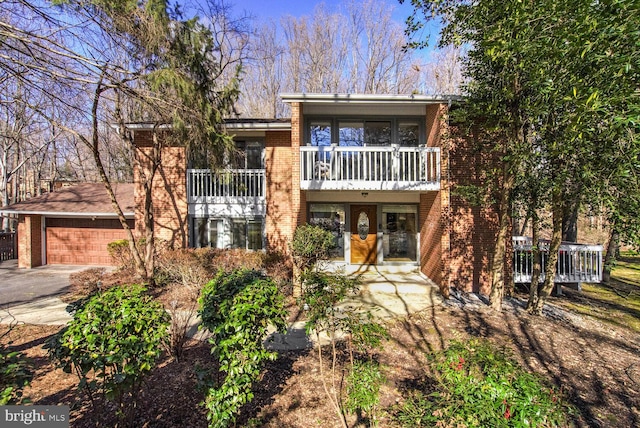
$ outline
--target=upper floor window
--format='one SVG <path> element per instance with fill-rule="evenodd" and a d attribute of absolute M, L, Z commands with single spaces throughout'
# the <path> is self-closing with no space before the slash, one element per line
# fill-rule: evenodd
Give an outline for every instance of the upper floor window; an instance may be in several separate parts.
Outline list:
<path fill-rule="evenodd" d="M 396 144 L 401 146 L 416 147 L 425 142 L 424 121 L 418 118 L 414 119 L 406 119 L 396 118 L 387 120 L 373 119 L 312 118 L 307 121 L 306 144 L 313 146 L 328 146 L 333 143 L 342 146 L 389 146 Z"/>
<path fill-rule="evenodd" d="M 236 141 L 236 150 L 237 148 L 235 163 L 235 167 L 241 169 L 264 169 L 263 154 L 264 151 L 262 142 L 252 141 Z"/>

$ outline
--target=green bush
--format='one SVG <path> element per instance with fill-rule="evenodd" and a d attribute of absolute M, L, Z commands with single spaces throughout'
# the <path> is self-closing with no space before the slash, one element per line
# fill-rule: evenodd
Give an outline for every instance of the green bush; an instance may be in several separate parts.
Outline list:
<path fill-rule="evenodd" d="M 340 420 L 343 427 L 347 426 L 345 412 L 356 413 L 362 421 L 373 427 L 377 424 L 376 412 L 379 401 L 379 391 L 384 379 L 380 366 L 374 358 L 373 351 L 381 348 L 384 340 L 388 339 L 388 334 L 385 328 L 374 320 L 371 312 L 362 312 L 356 307 L 347 306 L 343 304 L 346 297 L 357 292 L 359 287 L 359 279 L 339 274 L 308 271 L 301 277 L 304 285 L 301 298 L 306 314 L 307 322 L 305 327 L 308 335 L 313 330 L 319 343 L 322 332 L 328 336 L 331 348 L 328 359 L 319 345 L 317 349 L 320 376 L 326 395 Z M 344 371 L 337 369 L 340 358 L 337 344 L 341 333 L 345 335 L 349 363 L 344 368 L 346 375 L 346 392 L 342 386 Z M 325 359 L 329 360 L 325 367 Z"/>
<path fill-rule="evenodd" d="M 566 416 L 570 408 L 562 402 L 560 395 L 555 388 L 547 385 L 540 377 L 526 371 L 515 361 L 506 349 L 497 349 L 488 342 L 474 339 L 467 342 L 453 342 L 447 349 L 430 356 L 430 366 L 436 386 L 430 390 L 420 390 L 412 392 L 404 404 L 396 409 L 395 419 L 402 427 L 427 426 L 504 427 L 537 427 L 560 426 L 564 424 Z"/>
<path fill-rule="evenodd" d="M 208 413 L 210 427 L 225 427 L 233 424 L 241 407 L 253 399 L 252 385 L 259 377 L 264 361 L 276 359 L 277 354 L 266 350 L 263 345 L 269 326 L 273 325 L 280 331 L 284 331 L 286 312 L 284 308 L 284 299 L 275 282 L 257 271 L 244 269 L 227 273 L 222 271 L 203 288 L 199 301 L 199 311 L 202 321 L 202 326 L 212 333 L 211 339 L 212 351 L 219 363 L 219 369 L 223 376 L 222 380 L 217 382 L 212 379 L 208 381 L 205 403 Z"/>
<path fill-rule="evenodd" d="M 346 382 L 347 385 L 345 407 L 346 411 L 353 414 L 364 413 L 369 415 L 369 425 L 374 426 L 378 424 L 375 418 L 377 408 L 379 404 L 379 399 L 380 389 L 385 380 L 378 362 L 374 360 L 355 360 L 352 368 L 347 377 Z"/>
<path fill-rule="evenodd" d="M 0 344 L 0 406 L 6 405 L 19 404 L 22 402 L 22 391 L 29 383 L 32 378 L 32 374 L 28 366 L 24 355 L 19 352 L 13 351 L 3 344 Z M 4 335 L 11 331 L 11 326 Z"/>
<path fill-rule="evenodd" d="M 145 294 L 145 289 L 138 285 L 113 287 L 102 293 L 96 294 L 77 310 L 65 329 L 58 334 L 49 345 L 50 355 L 65 372 L 75 372 L 79 378 L 79 388 L 87 393 L 94 407 L 107 400 L 114 402 L 118 407 L 119 414 L 121 418 L 131 417 L 144 375 L 154 367 L 161 353 L 162 343 L 167 334 L 169 316 L 159 303 L 155 302 Z"/>
<path fill-rule="evenodd" d="M 318 261 L 329 259 L 330 250 L 335 247 L 335 240 L 332 232 L 324 229 L 320 227 L 307 224 L 303 224 L 296 228 L 293 239 L 291 243 L 291 249 L 295 265 L 301 272 L 305 272 L 315 266 Z"/>
<path fill-rule="evenodd" d="M 120 269 L 127 269 L 131 267 L 133 263 L 133 260 L 129 246 L 129 241 L 126 239 L 120 239 L 107 244 L 107 250 L 114 264 Z"/>

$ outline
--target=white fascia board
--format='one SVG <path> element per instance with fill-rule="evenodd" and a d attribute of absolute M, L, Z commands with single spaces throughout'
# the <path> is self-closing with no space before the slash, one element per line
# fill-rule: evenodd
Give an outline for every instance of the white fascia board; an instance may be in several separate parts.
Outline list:
<path fill-rule="evenodd" d="M 340 94 L 296 93 L 284 93 L 279 95 L 284 103 L 289 103 L 295 102 L 306 103 L 320 103 L 324 104 L 337 103 L 364 104 L 427 104 L 448 103 L 454 101 L 461 101 L 463 97 L 455 95 L 425 95 L 409 94 L 405 95 L 363 94 L 348 94 L 344 93 Z"/>
<path fill-rule="evenodd" d="M 46 217 L 67 218 L 79 218 L 83 217 L 102 218 L 106 219 L 119 217 L 116 213 L 108 213 L 100 212 L 102 213 L 79 212 L 59 212 L 41 211 L 19 210 L 0 210 L 0 214 L 9 215 L 9 214 L 32 215 L 41 215 Z M 125 212 L 124 215 L 126 219 L 134 219 L 136 215 L 132 212 Z"/>
<path fill-rule="evenodd" d="M 284 130 L 291 130 L 291 122 L 256 122 L 246 121 L 248 122 L 234 123 L 226 123 L 225 125 L 226 129 L 240 131 L 244 130 L 251 131 L 261 131 Z"/>

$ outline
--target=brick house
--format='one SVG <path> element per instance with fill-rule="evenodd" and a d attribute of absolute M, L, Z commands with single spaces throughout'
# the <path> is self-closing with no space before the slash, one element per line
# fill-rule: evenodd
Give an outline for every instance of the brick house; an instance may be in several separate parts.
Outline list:
<path fill-rule="evenodd" d="M 176 247 L 245 248 L 251 250 L 274 250 L 286 253 L 296 227 L 304 223 L 316 224 L 331 230 L 337 240 L 332 262 L 351 268 L 366 266 L 417 268 L 444 290 L 454 287 L 462 290 L 487 292 L 489 285 L 489 265 L 496 226 L 496 215 L 491 209 L 471 207 L 450 192 L 456 185 L 478 179 L 477 156 L 466 139 L 453 139 L 449 131 L 448 110 L 455 98 L 415 95 L 283 94 L 281 99 L 291 107 L 291 119 L 237 119 L 227 121 L 226 126 L 241 154 L 235 162 L 222 170 L 194 169 L 183 147 L 165 147 L 153 186 L 154 219 L 157 237 Z M 130 124 L 142 169 L 149 167 L 145 160 L 151 147 L 152 126 L 145 124 Z M 141 171 L 134 171 L 134 215 L 136 227 L 142 226 Z M 28 222 L 21 230 L 38 230 L 37 219 L 23 214 L 23 221 Z M 18 253 L 33 252 L 38 245 L 21 245 Z M 37 265 L 38 259 L 32 256 L 31 266 Z M 45 262 L 53 263 L 50 255 Z"/>
<path fill-rule="evenodd" d="M 466 183 L 481 175 L 475 170 L 477 159 L 466 140 L 454 139 L 449 134 L 448 111 L 453 98 L 415 95 L 282 94 L 282 99 L 291 106 L 291 119 L 239 119 L 227 121 L 226 126 L 241 154 L 236 163 L 221 171 L 191 168 L 182 147 L 167 147 L 162 155 L 160 179 L 154 183 L 154 214 L 157 236 L 175 246 L 262 249 L 276 250 L 286 253 L 296 227 L 304 223 L 320 225 L 332 231 L 336 240 L 332 262 L 352 269 L 367 265 L 418 269 L 445 290 L 452 287 L 470 291 L 489 291 L 488 272 L 497 219 L 493 210 L 471 207 L 450 191 L 458 183 Z M 141 153 L 148 149 L 152 125 L 132 124 L 136 146 Z M 142 212 L 136 211 L 137 225 Z"/>

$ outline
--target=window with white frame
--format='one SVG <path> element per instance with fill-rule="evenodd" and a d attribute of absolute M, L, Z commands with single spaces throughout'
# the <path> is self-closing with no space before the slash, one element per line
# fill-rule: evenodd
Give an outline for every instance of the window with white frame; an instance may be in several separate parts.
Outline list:
<path fill-rule="evenodd" d="M 263 249 L 263 218 L 246 219 L 242 218 L 240 219 L 231 219 L 231 248 L 242 248 L 252 250 L 259 250 Z"/>
<path fill-rule="evenodd" d="M 192 222 L 193 238 L 193 246 L 197 248 L 211 247 L 218 248 L 223 248 L 223 220 L 212 218 L 193 218 Z"/>
<path fill-rule="evenodd" d="M 330 257 L 336 259 L 343 259 L 345 250 L 344 246 L 345 214 L 344 204 L 319 204 L 315 203 L 310 205 L 309 210 L 310 215 L 309 224 L 321 227 L 326 230 L 331 232 L 334 237 L 335 248 L 331 252 Z"/>

